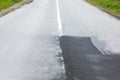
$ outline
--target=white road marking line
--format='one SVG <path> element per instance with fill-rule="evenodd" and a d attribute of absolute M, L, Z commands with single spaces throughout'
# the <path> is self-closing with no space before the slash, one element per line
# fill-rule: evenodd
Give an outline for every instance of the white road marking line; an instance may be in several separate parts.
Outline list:
<path fill-rule="evenodd" d="M 63 34 L 63 28 L 61 20 L 61 19 L 60 15 L 61 17 L 60 13 L 59 2 L 60 1 L 56 0 L 57 12 L 58 25 L 59 32 L 59 36 L 62 36 Z"/>
<path fill-rule="evenodd" d="M 60 38 L 62 35 L 63 37 L 63 28 L 61 20 L 60 10 L 59 6 L 59 2 L 60 1 L 56 0 L 57 13 L 58 25 L 58 29 Z M 63 64 L 62 67 L 64 74 L 64 80 L 66 78 L 65 71 L 66 73 L 65 68 L 64 62 L 61 63 Z M 64 61 L 64 58 L 62 57 L 59 58 L 63 61 Z M 61 52 L 62 54 L 62 49 Z"/>

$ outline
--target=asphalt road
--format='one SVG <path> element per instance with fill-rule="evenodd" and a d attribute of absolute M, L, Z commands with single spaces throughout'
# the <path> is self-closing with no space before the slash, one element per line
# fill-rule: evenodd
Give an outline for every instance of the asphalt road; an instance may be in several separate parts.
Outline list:
<path fill-rule="evenodd" d="M 87 37 L 91 37 L 92 41 L 98 49 L 102 51 L 107 53 L 108 54 L 114 53 L 115 54 L 120 54 L 120 30 L 120 21 L 104 12 L 93 6 L 89 4 L 83 0 L 59 0 L 61 16 L 61 18 L 63 29 L 64 35 L 70 36 Z"/>
<path fill-rule="evenodd" d="M 0 18 L 0 80 L 64 80 L 64 69 L 62 57 L 61 53 L 63 54 L 65 65 L 66 73 L 69 80 L 119 80 L 119 73 L 120 75 L 119 66 L 120 68 L 119 62 L 120 60 L 118 55 L 113 55 L 114 54 L 120 54 L 120 40 L 119 36 L 120 32 L 120 21 L 92 6 L 91 6 L 82 0 L 58 0 L 56 4 L 56 0 L 34 0 L 34 2 L 10 13 L 5 16 Z M 60 36 L 60 43 L 59 40 L 59 35 Z M 112 55 L 107 55 L 111 53 Z"/>
<path fill-rule="evenodd" d="M 34 0 L 34 2 L 30 4 L 26 5 L 19 9 L 1 18 L 0 19 L 0 80 L 51 80 L 55 79 L 55 80 L 59 79 L 60 80 L 62 79 L 62 75 L 64 75 L 64 69 L 62 65 L 58 62 L 60 58 L 56 56 L 61 52 L 61 51 L 59 47 L 58 38 L 58 26 L 57 17 L 56 0 Z"/>
<path fill-rule="evenodd" d="M 119 70 L 120 64 L 120 55 L 105 55 L 100 52 L 92 43 L 90 38 L 88 37 L 76 37 L 68 36 L 64 36 L 60 38 L 60 44 L 63 51 L 63 55 L 66 69 L 66 75 L 68 76 L 67 80 L 119 80 L 120 78 L 120 68 Z"/>
<path fill-rule="evenodd" d="M 60 42 L 61 48 L 63 52 L 64 62 L 65 62 L 66 74 L 68 77 L 68 79 L 66 80 L 119 80 L 120 78 L 120 68 L 119 70 L 120 64 L 120 55 L 119 57 L 120 51 L 120 36 L 119 38 L 120 32 L 120 21 L 104 12 L 98 9 L 93 6 L 89 5 L 88 3 L 83 0 L 59 0 L 60 6 L 61 19 L 63 28 L 63 33 L 64 35 L 60 38 Z"/>

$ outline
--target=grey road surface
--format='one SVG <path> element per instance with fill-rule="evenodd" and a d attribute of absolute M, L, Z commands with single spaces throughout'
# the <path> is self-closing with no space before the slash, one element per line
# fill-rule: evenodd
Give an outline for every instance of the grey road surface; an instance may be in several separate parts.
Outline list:
<path fill-rule="evenodd" d="M 57 61 L 59 61 L 59 57 L 57 57 L 58 53 L 61 52 L 61 51 L 58 44 L 58 38 L 57 15 L 56 4 L 56 0 L 34 0 L 34 2 L 19 9 L 5 16 L 0 18 L 0 80 L 54 80 L 52 79 L 57 80 L 57 79 L 61 80 L 62 75 L 64 75 L 64 71 L 63 66 Z"/>
<path fill-rule="evenodd" d="M 90 38 L 88 37 L 82 37 L 68 36 L 64 36 L 60 38 L 60 42 L 62 50 L 63 50 L 63 54 L 66 70 L 66 75 L 68 76 L 67 80 L 119 80 L 120 78 L 120 68 L 119 70 L 120 64 L 120 55 L 105 55 L 101 53 L 101 52 L 96 49 L 96 48 L 92 43 Z"/>
<path fill-rule="evenodd" d="M 61 19 L 63 28 L 63 32 L 64 34 L 60 39 L 60 43 L 63 53 L 64 60 L 66 69 L 66 74 L 68 77 L 68 79 L 66 80 L 119 80 L 120 78 L 120 68 L 119 70 L 120 64 L 120 55 L 119 57 L 120 51 L 120 26 L 120 21 L 104 12 L 90 5 L 86 2 L 83 0 L 59 0 L 60 5 Z"/>
<path fill-rule="evenodd" d="M 118 63 L 120 61 L 118 56 L 106 56 L 105 54 L 120 54 L 120 36 L 119 38 L 120 32 L 120 21 L 96 8 L 88 4 L 83 0 L 58 0 L 58 2 L 56 5 L 56 0 L 34 0 L 34 2 L 28 5 L 26 5 L 19 9 L 14 11 L 9 14 L 5 16 L 0 18 L 0 80 L 64 80 L 64 66 L 62 65 L 61 50 L 59 44 L 58 38 L 59 34 L 59 29 L 61 29 L 62 35 L 63 37 L 60 38 L 61 47 L 63 52 L 67 74 L 69 79 L 82 80 L 119 80 L 119 72 L 120 74 L 119 67 L 120 67 Z M 114 75 L 111 74 L 114 73 Z"/>
<path fill-rule="evenodd" d="M 59 0 L 60 5 L 61 19 L 63 27 L 64 33 L 64 35 L 72 36 L 87 37 L 91 37 L 93 42 L 94 42 L 95 46 L 100 50 L 107 53 L 108 54 L 114 53 L 115 54 L 120 54 L 120 30 L 120 20 L 118 20 L 104 12 L 98 9 L 93 6 L 89 5 L 85 0 Z"/>

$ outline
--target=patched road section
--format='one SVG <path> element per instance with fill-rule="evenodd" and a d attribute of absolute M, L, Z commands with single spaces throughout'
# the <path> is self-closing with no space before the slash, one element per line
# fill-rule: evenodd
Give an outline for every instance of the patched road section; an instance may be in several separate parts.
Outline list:
<path fill-rule="evenodd" d="M 60 39 L 60 43 L 63 53 L 64 60 L 66 69 L 66 75 L 68 76 L 68 80 L 119 80 L 120 78 L 119 73 L 120 75 L 120 68 L 119 70 L 120 64 L 120 56 L 118 55 L 104 55 L 95 48 L 91 41 L 89 37 L 76 37 L 66 36 L 62 36 Z"/>

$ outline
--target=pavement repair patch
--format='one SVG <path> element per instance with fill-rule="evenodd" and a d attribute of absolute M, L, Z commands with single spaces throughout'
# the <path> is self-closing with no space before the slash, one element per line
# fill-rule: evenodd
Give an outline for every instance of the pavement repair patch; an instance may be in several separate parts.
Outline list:
<path fill-rule="evenodd" d="M 63 36 L 60 38 L 60 42 L 61 48 L 63 52 L 64 62 L 65 62 L 66 74 L 68 78 L 67 80 L 120 80 L 120 55 L 105 55 L 103 54 L 99 51 L 97 49 L 92 43 L 90 38 L 88 37 L 75 37 L 67 36 Z"/>

